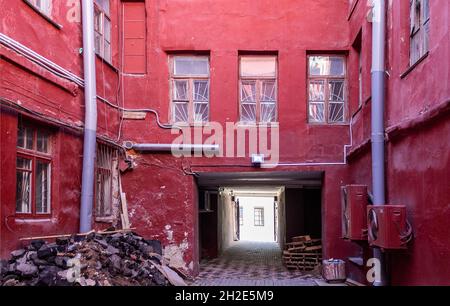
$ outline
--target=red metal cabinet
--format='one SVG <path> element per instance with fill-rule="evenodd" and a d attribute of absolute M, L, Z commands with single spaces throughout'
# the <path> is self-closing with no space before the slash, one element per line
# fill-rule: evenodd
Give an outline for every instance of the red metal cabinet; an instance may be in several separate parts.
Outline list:
<path fill-rule="evenodd" d="M 407 222 L 406 217 L 406 207 L 403 205 L 389 205 L 375 206 L 369 205 L 367 208 L 368 236 L 369 243 L 370 245 L 379 247 L 383 249 L 405 249 L 409 240 L 412 236 L 411 228 Z"/>
<path fill-rule="evenodd" d="M 366 211 L 368 203 L 367 185 L 348 185 L 342 187 L 341 189 L 342 201 L 341 199 L 342 207 L 342 235 L 344 239 L 357 240 L 367 240 L 367 222 Z"/>

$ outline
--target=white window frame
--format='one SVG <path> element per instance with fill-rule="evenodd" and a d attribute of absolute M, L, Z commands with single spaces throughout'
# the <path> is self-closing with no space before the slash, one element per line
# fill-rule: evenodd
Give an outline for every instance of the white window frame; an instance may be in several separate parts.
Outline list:
<path fill-rule="evenodd" d="M 347 70 L 347 56 L 342 54 L 309 54 L 307 57 L 307 118 L 309 124 L 322 125 L 343 125 L 347 124 L 348 112 L 348 98 L 347 79 L 348 75 Z M 332 75 L 315 75 L 311 74 L 310 69 L 310 58 L 313 57 L 318 57 L 316 56 L 333 57 L 343 58 L 343 70 L 344 74 L 342 76 Z M 329 104 L 336 101 L 330 100 L 330 93 L 328 85 L 329 85 L 330 81 L 343 81 L 343 121 L 331 121 L 329 117 Z M 317 121 L 311 120 L 310 113 L 310 104 L 315 102 L 310 100 L 310 84 L 315 81 L 322 81 L 324 85 L 324 115 L 324 121 Z"/>
<path fill-rule="evenodd" d="M 45 15 L 49 17 L 51 17 L 52 9 L 52 4 L 53 6 L 52 0 L 23 0 L 26 2 L 29 4 L 30 4 L 40 12 Z"/>
<path fill-rule="evenodd" d="M 206 55 L 175 55 L 169 57 L 170 77 L 170 96 L 171 112 L 170 110 L 171 123 L 194 125 L 198 125 L 207 124 L 210 120 L 210 58 Z M 207 70 L 207 74 L 177 74 L 175 62 L 177 58 L 189 58 L 206 60 L 208 66 Z M 194 101 L 194 83 L 197 81 L 207 81 L 208 93 L 207 101 Z M 187 100 L 179 100 L 175 99 L 175 81 L 186 81 L 188 86 L 187 91 Z M 188 103 L 188 120 L 182 121 L 177 121 L 175 117 L 175 107 L 176 103 Z M 207 104 L 208 111 L 207 115 L 207 119 L 203 121 L 195 120 L 195 104 L 197 103 Z"/>
<path fill-rule="evenodd" d="M 257 227 L 264 227 L 265 225 L 265 219 L 264 208 L 262 207 L 254 207 L 254 226 Z M 257 214 L 257 211 L 261 213 Z M 257 215 L 259 215 L 258 217 L 257 219 Z"/>
<path fill-rule="evenodd" d="M 274 55 L 240 55 L 239 58 L 239 122 L 242 124 L 256 124 L 258 123 L 265 124 L 278 123 L 278 56 Z M 275 76 L 244 76 L 241 70 L 241 60 L 247 57 L 274 58 L 275 63 Z M 255 101 L 256 106 L 255 115 L 255 121 L 243 120 L 243 104 L 251 104 L 253 103 L 244 102 L 242 96 L 243 92 L 242 87 L 245 82 L 255 82 L 255 88 L 256 94 Z M 263 82 L 274 82 L 275 97 L 275 101 L 266 102 L 261 100 L 262 92 L 262 86 Z M 275 104 L 275 110 L 274 119 L 271 121 L 261 121 L 261 105 L 265 103 Z"/>
<path fill-rule="evenodd" d="M 103 7 L 96 1 L 94 1 L 94 30 L 95 40 L 99 39 L 100 43 L 99 48 L 95 47 L 95 53 L 108 63 L 112 63 L 112 57 L 111 34 L 111 25 L 110 12 L 105 10 L 107 9 Z M 106 21 L 108 22 L 109 28 L 105 27 Z M 97 18 L 99 18 L 98 25 L 95 19 Z M 110 4 L 109 3 L 108 8 L 109 11 Z M 107 51 L 109 47 L 109 51 Z"/>

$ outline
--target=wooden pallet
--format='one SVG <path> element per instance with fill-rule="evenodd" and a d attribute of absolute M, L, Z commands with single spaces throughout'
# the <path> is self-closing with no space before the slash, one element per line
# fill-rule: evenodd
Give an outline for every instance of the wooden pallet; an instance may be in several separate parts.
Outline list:
<path fill-rule="evenodd" d="M 297 236 L 292 238 L 292 242 L 301 242 L 310 241 L 311 239 L 312 238 L 308 235 L 304 235 L 306 236 Z"/>
<path fill-rule="evenodd" d="M 316 266 L 320 265 L 322 261 L 322 257 L 321 254 L 299 253 L 295 253 L 297 254 L 284 255 L 283 257 L 284 265 L 289 269 L 304 270 L 302 271 L 309 270 L 313 270 Z"/>
<path fill-rule="evenodd" d="M 283 263 L 288 269 L 292 269 L 305 271 L 312 270 L 322 263 L 322 248 L 320 239 L 312 239 L 308 236 L 297 236 L 299 237 L 294 237 L 292 242 L 286 243 L 286 250 L 283 251 Z"/>

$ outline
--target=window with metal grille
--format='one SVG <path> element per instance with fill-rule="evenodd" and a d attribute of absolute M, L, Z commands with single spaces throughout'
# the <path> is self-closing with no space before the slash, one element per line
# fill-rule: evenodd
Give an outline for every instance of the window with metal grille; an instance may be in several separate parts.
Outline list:
<path fill-rule="evenodd" d="M 112 186 L 113 178 L 113 162 L 117 157 L 117 150 L 102 144 L 97 144 L 96 172 L 96 184 L 95 188 L 96 200 L 96 217 L 110 217 L 112 214 L 112 196 L 113 190 Z"/>
<path fill-rule="evenodd" d="M 20 118 L 18 127 L 17 142 L 16 173 L 16 214 L 25 214 L 29 216 L 48 215 L 51 211 L 51 165 L 52 161 L 51 150 L 51 132 L 46 129 L 27 122 Z"/>
<path fill-rule="evenodd" d="M 264 208 L 254 208 L 254 226 L 264 226 Z"/>
<path fill-rule="evenodd" d="M 346 119 L 346 72 L 345 57 L 337 55 L 310 55 L 308 58 L 308 91 L 309 93 L 308 104 L 309 123 L 335 124 L 344 123 Z"/>
<path fill-rule="evenodd" d="M 264 123 L 277 122 L 277 60 L 276 56 L 241 56 L 239 65 L 240 75 L 239 89 L 240 93 L 240 121 L 243 123 L 255 123 L 259 122 Z"/>
<path fill-rule="evenodd" d="M 209 121 L 209 58 L 206 56 L 174 56 L 170 58 L 171 72 L 171 92 L 172 114 L 172 121 L 176 123 L 204 123 Z"/>
<path fill-rule="evenodd" d="M 410 0 L 410 65 L 414 64 L 419 60 L 428 52 L 429 48 L 429 29 L 430 23 L 429 4 L 429 0 Z"/>
<path fill-rule="evenodd" d="M 111 33 L 110 4 L 109 0 L 95 0 L 94 5 L 94 15 L 95 47 L 95 51 L 97 55 L 98 55 L 106 61 L 111 63 Z"/>

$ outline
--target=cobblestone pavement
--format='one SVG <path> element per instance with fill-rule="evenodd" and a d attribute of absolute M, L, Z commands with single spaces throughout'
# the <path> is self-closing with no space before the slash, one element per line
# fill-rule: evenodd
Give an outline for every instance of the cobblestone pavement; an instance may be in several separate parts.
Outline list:
<path fill-rule="evenodd" d="M 287 270 L 282 263 L 280 247 L 275 243 L 241 241 L 235 243 L 223 253 L 221 257 L 212 260 L 202 261 L 200 265 L 200 273 L 192 284 L 195 286 L 317 286 L 317 281 L 321 279 L 310 272 L 292 271 Z"/>

